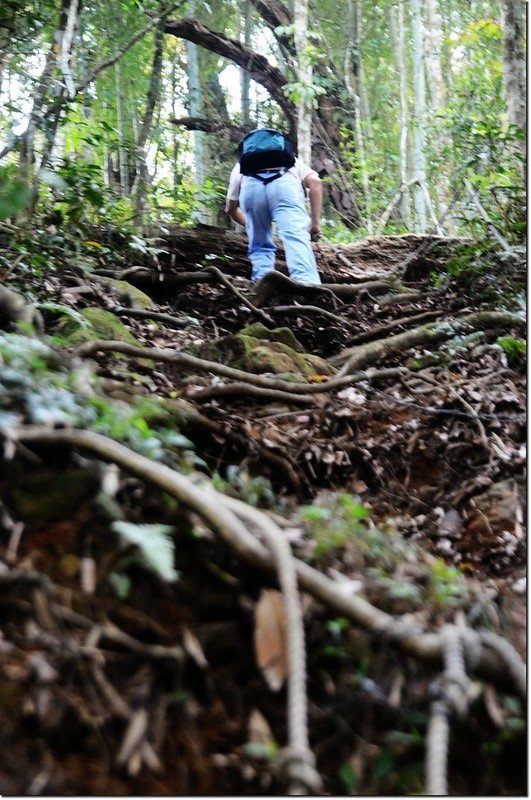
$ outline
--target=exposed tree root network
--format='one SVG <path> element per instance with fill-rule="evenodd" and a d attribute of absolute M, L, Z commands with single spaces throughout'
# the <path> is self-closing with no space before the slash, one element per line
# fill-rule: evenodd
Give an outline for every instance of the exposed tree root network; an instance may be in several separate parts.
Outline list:
<path fill-rule="evenodd" d="M 244 236 L 202 227 L 147 232 L 145 253 L 135 262 L 120 236 L 96 229 L 91 238 L 117 256 L 93 259 L 90 274 L 68 263 L 25 296 L 16 267 L 6 276 L 0 294 L 2 417 L 0 602 L 3 610 L 0 786 L 6 794 L 514 794 L 523 793 L 525 781 L 525 611 L 524 492 L 525 436 L 523 317 L 511 296 L 494 303 L 486 271 L 465 280 L 446 276 L 447 265 L 468 243 L 437 236 L 374 237 L 348 246 L 315 246 L 323 285 L 304 287 L 288 278 L 280 251 L 278 269 L 254 285 L 249 281 Z"/>

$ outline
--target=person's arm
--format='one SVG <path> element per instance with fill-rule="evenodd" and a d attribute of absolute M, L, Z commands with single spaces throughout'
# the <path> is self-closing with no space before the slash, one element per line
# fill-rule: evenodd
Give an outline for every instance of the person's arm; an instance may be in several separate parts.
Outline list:
<path fill-rule="evenodd" d="M 311 219 L 311 225 L 310 232 L 312 241 L 318 241 L 321 235 L 320 222 L 322 203 L 322 185 L 321 180 L 316 173 L 310 173 L 304 180 L 304 184 L 309 192 Z"/>
<path fill-rule="evenodd" d="M 229 200 L 227 206 L 227 213 L 236 223 L 245 227 L 246 223 L 245 216 L 238 203 L 238 200 Z"/>

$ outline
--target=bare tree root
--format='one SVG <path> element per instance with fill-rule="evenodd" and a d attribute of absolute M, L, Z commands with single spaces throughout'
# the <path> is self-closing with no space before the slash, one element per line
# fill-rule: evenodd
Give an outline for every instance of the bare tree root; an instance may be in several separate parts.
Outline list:
<path fill-rule="evenodd" d="M 117 306 L 109 308 L 108 310 L 118 316 L 122 316 L 134 318 L 151 320 L 163 322 L 170 327 L 179 329 L 188 327 L 190 324 L 190 317 L 179 317 L 164 313 L 146 310 L 135 309 Z"/>
<path fill-rule="evenodd" d="M 470 328 L 474 329 L 505 327 L 525 328 L 525 323 L 522 318 L 514 314 L 506 312 L 492 312 L 484 311 L 463 316 L 457 319 L 449 320 L 443 323 L 434 323 L 383 339 L 348 349 L 331 359 L 330 363 L 334 366 L 341 366 L 338 377 L 344 376 L 369 364 L 373 364 L 383 358 L 398 354 L 412 347 L 423 344 L 436 344 Z"/>
<path fill-rule="evenodd" d="M 186 368 L 208 372 L 240 382 L 239 391 L 273 399 L 289 400 L 295 403 L 294 395 L 320 394 L 346 387 L 361 381 L 385 380 L 397 377 L 407 370 L 399 367 L 376 370 L 371 369 L 355 374 L 332 378 L 320 384 L 303 383 L 289 383 L 280 379 L 269 378 L 263 375 L 250 373 L 218 363 L 198 358 L 188 354 L 166 349 L 144 348 L 117 341 L 107 340 L 97 340 L 82 344 L 74 351 L 80 356 L 89 356 L 98 352 L 115 352 L 138 358 L 149 359 L 181 365 Z M 200 391 L 209 392 L 219 390 L 218 394 L 227 389 L 227 394 L 236 394 L 239 390 L 221 386 Z M 259 388 L 283 393 L 281 397 L 254 391 Z M 198 391 L 195 397 L 201 395 Z M 303 402 L 309 402 L 306 397 Z"/>
<path fill-rule="evenodd" d="M 376 297 L 387 293 L 394 289 L 398 291 L 403 288 L 394 275 L 393 278 L 389 279 L 373 281 L 369 281 L 357 284 L 336 284 L 329 283 L 323 285 L 328 289 L 337 297 L 344 301 L 355 299 L 362 294 L 372 297 Z"/>
<path fill-rule="evenodd" d="M 412 302 L 416 302 L 428 298 L 433 295 L 423 292 L 418 292 L 411 290 L 413 291 L 386 295 L 378 299 L 378 306 L 385 308 L 396 305 L 405 305 Z"/>
<path fill-rule="evenodd" d="M 333 313 L 317 306 L 309 305 L 293 305 L 291 306 L 276 306 L 269 308 L 269 313 L 274 315 L 279 314 L 279 315 L 308 316 L 314 317 L 316 315 L 322 316 L 335 322 L 344 327 L 357 327 L 356 324 L 344 317 Z"/>
<path fill-rule="evenodd" d="M 257 316 L 265 322 L 269 324 L 274 324 L 274 321 L 271 316 L 256 306 L 236 288 L 228 278 L 215 266 L 209 266 L 208 271 L 217 277 L 220 282 L 224 285 L 245 305 Z"/>
<path fill-rule="evenodd" d="M 292 392 L 260 387 L 246 382 L 236 382 L 236 383 L 214 386 L 192 392 L 187 395 L 189 399 L 198 402 L 206 402 L 214 398 L 232 396 L 250 396 L 266 400 L 268 402 L 272 402 L 276 401 L 293 403 L 305 405 L 315 403 L 315 396 L 308 394 L 297 394 Z M 314 388 L 309 383 L 307 388 Z M 286 382 L 284 382 L 286 386 L 290 385 Z"/>
<path fill-rule="evenodd" d="M 444 315 L 444 311 L 426 311 L 413 316 L 400 318 L 388 323 L 372 327 L 368 330 L 358 334 L 350 341 L 349 346 L 359 345 L 378 338 L 383 334 L 386 334 L 404 325 L 432 320 Z"/>
<path fill-rule="evenodd" d="M 331 292 L 329 288 L 321 284 L 304 284 L 296 282 L 287 276 L 277 271 L 271 271 L 258 281 L 255 286 L 253 295 L 254 305 L 260 307 L 266 305 L 269 299 L 278 294 L 287 295 L 299 295 L 312 297 L 325 294 L 330 297 L 335 307 L 336 301 L 335 295 Z"/>
<path fill-rule="evenodd" d="M 194 484 L 192 480 L 162 464 L 154 462 L 105 436 L 84 430 L 53 430 L 32 426 L 17 429 L 14 435 L 19 441 L 33 444 L 66 445 L 83 449 L 102 459 L 115 463 L 120 467 L 155 485 L 177 499 L 207 521 L 235 551 L 240 557 L 260 568 L 270 570 L 275 567 L 275 557 L 249 531 L 247 525 L 242 523 L 237 514 L 244 512 L 233 501 L 209 488 L 207 492 Z M 300 560 L 294 559 L 299 585 L 321 602 L 362 628 L 383 637 L 398 649 L 425 663 L 439 666 L 443 663 L 445 644 L 441 633 L 425 632 L 421 627 L 382 611 L 357 595 L 345 596 L 334 582 Z M 525 687 L 525 665 L 511 650 L 512 670 L 508 671 L 503 639 L 496 637 L 503 644 L 495 648 L 491 637 L 487 643 L 474 631 L 468 629 L 468 639 L 474 638 L 470 659 L 470 670 L 480 677 L 520 695 Z M 245 509 L 246 524 L 252 515 L 253 523 L 263 531 L 263 525 L 270 526 L 274 524 L 262 511 Z"/>

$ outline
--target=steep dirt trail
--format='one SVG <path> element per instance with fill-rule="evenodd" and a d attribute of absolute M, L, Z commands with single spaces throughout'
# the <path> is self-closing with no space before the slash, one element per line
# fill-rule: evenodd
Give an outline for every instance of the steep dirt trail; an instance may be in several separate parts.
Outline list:
<path fill-rule="evenodd" d="M 98 372 L 105 397 L 128 402 L 155 394 L 171 409 L 207 473 L 250 504 L 264 507 L 283 528 L 297 556 L 378 608 L 431 629 L 456 621 L 497 631 L 525 656 L 524 466 L 525 462 L 524 362 L 499 344 L 500 338 L 519 339 L 524 325 L 516 313 L 491 310 L 484 275 L 467 284 L 443 279 L 448 261 L 464 243 L 435 237 L 377 237 L 351 245 L 316 248 L 324 289 L 297 286 L 287 279 L 281 256 L 278 273 L 255 286 L 248 281 L 244 237 L 214 229 L 153 231 L 140 256 L 125 255 L 119 269 L 102 260 L 88 278 L 72 272 L 54 285 L 56 300 L 79 314 L 94 307 L 112 313 L 135 338 L 112 347 L 113 331 L 95 326 L 91 341 L 77 340 L 75 355 Z M 98 495 L 99 467 L 64 446 L 34 450 L 44 462 L 25 460 L 25 446 L 1 477 L 10 565 L 54 581 L 54 606 L 39 579 L 5 583 L 15 588 L 6 605 L 4 686 L 1 776 L 5 793 L 158 794 L 276 794 L 281 790 L 272 765 L 277 747 L 285 742 L 285 695 L 270 692 L 253 655 L 253 611 L 262 590 L 276 587 L 274 578 L 239 560 L 198 518 L 141 480 L 121 473 L 111 506 Z M 422 746 L 435 675 L 376 634 L 367 634 L 308 597 L 305 602 L 311 743 L 326 793 L 403 794 L 422 791 L 424 757 Z M 477 690 L 470 714 L 459 723 L 450 760 L 451 794 L 518 793 L 523 780 L 524 747 L 516 701 L 487 686 Z M 127 596 L 120 600 L 105 581 L 119 557 L 108 533 L 109 519 L 176 524 L 179 532 L 176 560 L 181 579 L 170 588 L 135 566 Z M 15 483 L 27 483 L 27 495 L 51 491 L 56 475 L 65 487 L 64 509 L 53 509 L 47 519 L 15 497 Z M 81 577 L 86 553 L 97 572 L 97 592 Z M 179 658 L 153 656 L 150 645 L 184 648 Z M 119 237 L 92 231 L 93 240 L 121 248 Z M 55 330 L 56 316 L 43 314 L 47 333 Z M 478 768 L 485 753 L 492 753 L 492 770 Z M 516 720 L 511 736 L 497 736 L 511 719 Z M 24 534 L 16 546 L 18 520 L 23 520 Z"/>

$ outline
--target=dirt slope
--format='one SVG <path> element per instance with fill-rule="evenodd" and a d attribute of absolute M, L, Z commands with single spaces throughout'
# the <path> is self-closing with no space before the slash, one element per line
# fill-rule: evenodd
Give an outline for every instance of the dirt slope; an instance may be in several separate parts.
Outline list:
<path fill-rule="evenodd" d="M 298 558 L 331 580 L 347 596 L 359 597 L 417 631 L 438 633 L 445 622 L 497 634 L 525 658 L 524 476 L 525 446 L 523 323 L 512 302 L 492 300 L 511 280 L 505 268 L 503 284 L 494 259 L 446 278 L 448 264 L 462 264 L 467 243 L 435 237 L 377 237 L 351 245 L 316 248 L 323 288 L 297 286 L 281 271 L 255 286 L 248 281 L 244 237 L 214 229 L 152 231 L 133 252 L 117 234 L 92 230 L 86 248 L 92 271 L 88 274 L 70 259 L 35 285 L 22 287 L 20 270 L 4 274 L 5 286 L 34 291 L 45 332 L 62 336 L 49 369 L 97 373 L 101 402 L 137 403 L 139 398 L 156 397 L 181 438 L 162 460 L 180 473 L 213 478 L 217 489 L 266 510 L 283 531 Z M 273 604 L 266 616 L 270 623 L 278 585 L 273 573 L 245 560 L 218 537 L 197 508 L 175 500 L 141 475 L 104 468 L 101 457 L 52 434 L 66 423 L 34 416 L 28 396 L 0 374 L 9 412 L 17 414 L 18 447 L 5 446 L 1 474 L 4 571 L 0 575 L 3 610 L 0 789 L 5 794 L 282 794 L 286 787 L 278 773 L 278 751 L 287 742 L 285 686 L 273 692 L 252 642 L 267 635 L 256 615 L 258 601 Z M 406 794 L 423 791 L 425 736 L 441 670 L 441 654 L 421 656 L 416 645 L 351 620 L 308 590 L 303 599 L 307 654 L 310 743 L 325 794 Z M 467 714 L 453 721 L 448 780 L 451 794 L 519 794 L 524 784 L 523 707 L 501 661 L 490 652 L 470 660 Z M 164 581 L 121 549 L 112 525 L 123 520 L 138 524 L 168 524 L 174 529 L 177 581 Z M 99 431 L 122 439 L 116 416 L 101 421 Z M 28 424 L 45 421 L 52 431 L 34 434 Z M 146 425 L 133 418 L 141 441 Z M 19 312 L 9 312 L 4 323 L 8 328 Z M 72 312 L 58 313 L 49 299 Z"/>

